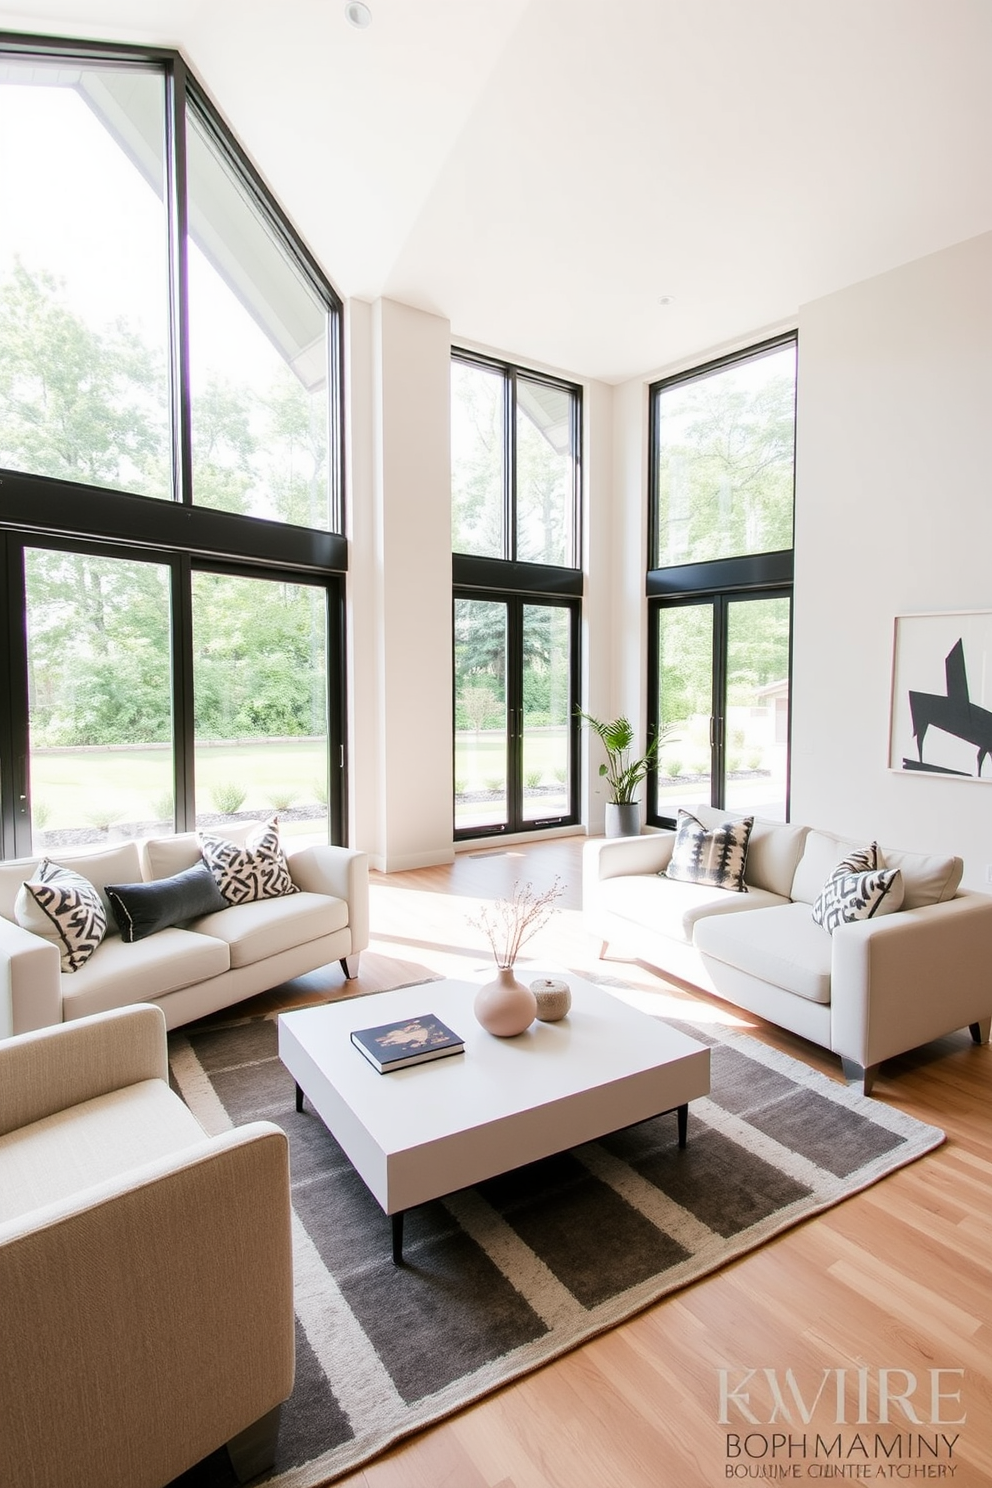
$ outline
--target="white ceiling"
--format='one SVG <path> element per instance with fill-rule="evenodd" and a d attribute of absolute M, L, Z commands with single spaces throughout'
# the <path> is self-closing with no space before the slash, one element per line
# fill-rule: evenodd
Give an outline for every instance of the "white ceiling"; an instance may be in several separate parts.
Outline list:
<path fill-rule="evenodd" d="M 992 3 L 988 0 L 369 0 L 374 24 L 364 32 L 347 25 L 341 0 L 22 0 L 18 10 L 0 10 L 0 29 L 147 42 L 179 47 L 343 296 L 390 296 L 448 317 L 455 341 L 488 346 L 520 359 L 612 382 L 661 369 L 794 320 L 800 304 L 992 228 Z"/>

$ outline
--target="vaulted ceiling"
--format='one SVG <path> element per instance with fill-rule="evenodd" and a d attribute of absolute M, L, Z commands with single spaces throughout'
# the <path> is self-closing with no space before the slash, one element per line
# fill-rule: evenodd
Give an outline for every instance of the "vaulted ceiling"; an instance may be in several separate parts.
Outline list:
<path fill-rule="evenodd" d="M 395 298 L 449 318 L 454 338 L 568 372 L 613 381 L 652 372 L 792 321 L 802 303 L 992 228 L 992 4 L 987 0 L 369 0 L 373 24 L 363 31 L 348 25 L 340 0 L 23 0 L 17 9 L 0 9 L 0 28 L 179 47 L 343 296 Z"/>

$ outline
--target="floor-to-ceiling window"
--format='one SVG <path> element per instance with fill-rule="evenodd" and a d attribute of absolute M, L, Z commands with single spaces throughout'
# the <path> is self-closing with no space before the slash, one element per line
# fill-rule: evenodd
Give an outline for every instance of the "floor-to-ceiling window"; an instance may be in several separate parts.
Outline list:
<path fill-rule="evenodd" d="M 707 804 L 783 820 L 788 815 L 796 362 L 796 338 L 790 335 L 653 385 L 650 406 L 650 540 L 648 662 L 649 715 L 663 737 L 649 791 L 648 821 L 659 826 L 674 823 L 679 807 Z"/>
<path fill-rule="evenodd" d="M 279 811 L 286 835 L 340 841 L 344 831 L 343 584 L 347 562 L 340 502 L 340 301 L 184 65 L 173 52 L 0 36 L 0 541 L 5 597 L 0 614 L 0 784 L 3 855 L 23 854 Z"/>
<path fill-rule="evenodd" d="M 570 384 L 467 353 L 454 352 L 452 363 L 452 530 L 453 534 L 455 727 L 454 829 L 457 838 L 564 825 L 577 820 L 578 804 L 576 703 L 578 699 L 580 611 L 582 590 L 578 538 L 581 390 Z"/>

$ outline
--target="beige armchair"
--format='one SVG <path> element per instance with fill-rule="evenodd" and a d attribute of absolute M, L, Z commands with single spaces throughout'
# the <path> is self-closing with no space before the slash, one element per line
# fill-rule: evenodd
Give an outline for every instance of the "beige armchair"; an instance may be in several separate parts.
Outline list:
<path fill-rule="evenodd" d="M 159 1007 L 139 1004 L 0 1041 L 0 1483 L 14 1488 L 159 1488 L 226 1442 L 241 1481 L 273 1463 L 280 1404 L 293 1389 L 294 1326 L 287 1140 L 280 1128 L 263 1121 L 209 1137 L 168 1085 L 165 1019 Z"/>

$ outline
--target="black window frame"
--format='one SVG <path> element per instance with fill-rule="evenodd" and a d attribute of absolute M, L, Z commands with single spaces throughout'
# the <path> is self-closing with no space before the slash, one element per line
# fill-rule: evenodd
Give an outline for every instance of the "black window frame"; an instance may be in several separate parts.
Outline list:
<path fill-rule="evenodd" d="M 794 393 L 793 415 L 792 548 L 664 567 L 648 567 L 644 588 L 648 604 L 647 655 L 647 709 L 649 741 L 657 736 L 659 724 L 658 610 L 665 607 L 705 602 L 713 603 L 714 646 L 713 675 L 714 712 L 711 727 L 711 805 L 724 806 L 726 745 L 723 715 L 716 708 L 717 697 L 725 694 L 726 603 L 738 597 L 790 599 L 788 746 L 786 780 L 785 821 L 790 820 L 791 800 L 792 675 L 795 550 L 795 457 L 796 397 Z M 797 347 L 796 392 L 798 388 L 798 331 L 793 330 L 706 362 L 681 373 L 657 380 L 649 385 L 648 456 L 648 546 L 649 562 L 658 554 L 658 510 L 659 396 L 669 387 L 699 381 L 729 367 L 756 360 L 788 345 Z M 657 810 L 658 770 L 649 771 L 646 823 L 652 827 L 673 828 L 677 818 Z"/>
<path fill-rule="evenodd" d="M 501 376 L 504 384 L 503 413 L 503 553 L 500 557 L 463 554 L 453 548 L 453 556 L 463 573 L 483 576 L 487 571 L 507 573 L 506 564 L 512 565 L 516 584 L 529 585 L 540 584 L 546 591 L 563 592 L 561 574 L 577 575 L 581 585 L 580 557 L 582 550 L 581 513 L 582 470 L 582 386 L 573 382 L 492 357 L 452 347 L 451 360 L 478 367 Z M 571 495 L 572 549 L 569 562 L 561 565 L 528 562 L 517 557 L 517 439 L 516 432 L 517 384 L 519 379 L 540 383 L 567 393 L 571 399 L 572 489 Z M 468 568 L 477 565 L 505 565 L 497 570 Z"/>
<path fill-rule="evenodd" d="M 501 359 L 453 346 L 450 358 L 501 375 L 504 383 L 503 414 L 503 517 L 504 552 L 501 558 L 452 552 L 453 599 L 485 599 L 509 604 L 543 603 L 567 606 L 570 612 L 570 694 L 577 704 L 581 701 L 581 643 L 584 576 L 581 565 L 583 390 L 580 384 Z M 517 559 L 516 488 L 516 419 L 518 378 L 544 384 L 568 393 L 571 400 L 572 485 L 571 500 L 572 551 L 568 565 L 538 563 Z M 569 721 L 569 803 L 566 815 L 526 823 L 513 811 L 511 787 L 521 800 L 522 734 L 518 719 L 507 717 L 507 780 L 509 824 L 458 829 L 453 827 L 454 841 L 540 831 L 576 825 L 580 817 L 580 720 L 574 712 Z M 519 687 L 519 657 L 508 656 L 508 686 Z M 455 793 L 453 776 L 452 803 Z"/>
<path fill-rule="evenodd" d="M 330 773 L 328 806 L 331 841 L 347 842 L 348 769 L 345 736 L 345 587 L 348 564 L 344 494 L 344 358 L 341 298 L 177 50 L 0 31 L 0 56 L 70 60 L 82 64 L 145 68 L 163 77 L 165 118 L 164 199 L 168 236 L 170 383 L 173 483 L 171 500 L 0 468 L 0 566 L 7 600 L 0 607 L 0 686 L 9 704 L 0 713 L 0 857 L 32 856 L 28 761 L 29 725 L 25 662 L 22 548 L 36 544 L 172 564 L 175 625 L 189 644 L 189 572 L 200 566 L 260 578 L 321 585 L 327 592 L 328 639 L 327 678 Z M 193 500 L 188 295 L 186 268 L 186 118 L 192 109 L 299 272 L 324 305 L 328 320 L 328 531 L 198 506 Z M 175 712 L 176 829 L 182 832 L 193 820 L 191 679 L 184 673 L 192 657 L 177 656 L 174 642 L 173 705 Z M 186 594 L 176 587 L 176 574 L 186 574 Z"/>

